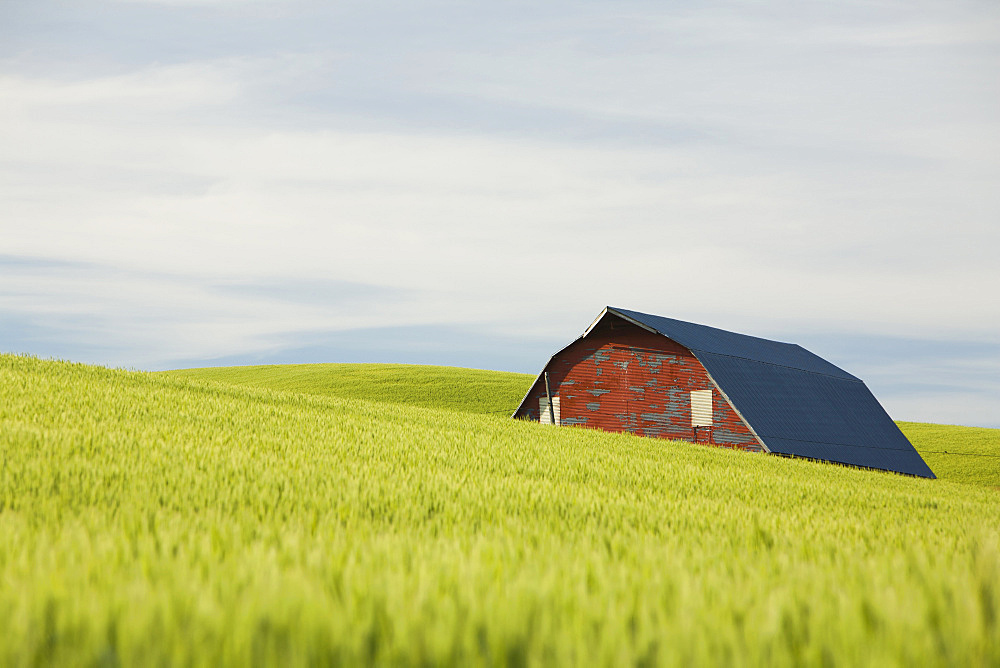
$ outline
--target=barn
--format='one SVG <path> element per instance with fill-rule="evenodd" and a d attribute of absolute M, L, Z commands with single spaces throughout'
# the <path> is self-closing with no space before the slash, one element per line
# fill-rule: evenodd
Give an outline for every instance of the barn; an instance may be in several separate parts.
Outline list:
<path fill-rule="evenodd" d="M 783 343 L 654 315 L 607 306 L 579 338 L 552 356 L 513 415 L 547 424 L 579 426 L 834 462 L 930 478 L 936 477 L 861 380 L 796 344 Z"/>

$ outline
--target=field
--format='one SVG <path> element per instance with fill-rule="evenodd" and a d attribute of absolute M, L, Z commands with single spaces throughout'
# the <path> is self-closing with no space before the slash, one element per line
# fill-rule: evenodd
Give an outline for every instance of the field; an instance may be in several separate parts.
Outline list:
<path fill-rule="evenodd" d="M 391 364 L 302 364 L 188 369 L 161 373 L 172 377 L 264 389 L 281 390 L 351 399 L 362 399 L 406 405 L 442 408 L 471 413 L 511 415 L 535 378 L 531 375 L 456 368 Z M 954 481 L 1000 488 L 1000 430 L 907 422 L 899 422 L 900 428 L 939 478 Z"/>
<path fill-rule="evenodd" d="M 0 369 L 0 665 L 291 664 L 689 665 L 699 664 L 1000 665 L 1000 495 L 988 476 L 958 467 L 934 481 L 810 462 L 514 421 L 502 415 L 522 394 L 526 377 L 475 372 L 457 389 L 463 370 L 354 368 L 352 382 L 335 367 L 299 370 L 296 382 L 279 368 L 145 374 L 3 355 Z M 929 425 L 902 425 L 929 450 L 976 449 L 961 431 Z M 400 380 L 384 397 L 372 391 L 381 372 Z M 996 448 L 996 435 L 985 429 L 981 447 Z"/>
<path fill-rule="evenodd" d="M 1000 491 L 1000 430 L 982 428 L 903 422 L 899 422 L 900 428 L 939 478 L 992 487 Z"/>
<path fill-rule="evenodd" d="M 512 414 L 535 378 L 524 374 L 448 367 L 393 364 L 297 364 L 257 366 L 205 368 L 163 372 L 159 375 L 264 389 L 291 391 L 299 393 L 426 407 L 481 414 Z"/>

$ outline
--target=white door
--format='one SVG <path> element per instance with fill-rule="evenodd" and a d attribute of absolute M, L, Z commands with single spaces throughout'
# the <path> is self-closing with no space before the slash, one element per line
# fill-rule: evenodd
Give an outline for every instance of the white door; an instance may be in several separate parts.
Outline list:
<path fill-rule="evenodd" d="M 552 424 L 549 409 L 549 403 L 547 397 L 542 396 L 539 400 L 539 406 L 540 424 Z M 560 400 L 558 396 L 554 396 L 552 403 L 552 412 L 554 413 L 555 423 L 558 427 L 560 423 Z"/>

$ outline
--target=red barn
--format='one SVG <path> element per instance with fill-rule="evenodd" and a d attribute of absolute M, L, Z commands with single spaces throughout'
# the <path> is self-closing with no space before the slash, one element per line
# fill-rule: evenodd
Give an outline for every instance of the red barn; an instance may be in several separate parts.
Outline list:
<path fill-rule="evenodd" d="M 929 477 L 935 476 L 861 380 L 795 344 L 782 343 L 657 316 L 607 306 L 581 337 L 553 355 L 513 416 L 562 425 L 572 425 L 749 450 L 804 457 Z"/>

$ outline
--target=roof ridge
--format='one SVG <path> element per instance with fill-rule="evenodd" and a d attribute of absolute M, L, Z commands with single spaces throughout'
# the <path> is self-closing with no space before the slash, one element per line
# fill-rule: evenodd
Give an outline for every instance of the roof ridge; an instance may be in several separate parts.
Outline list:
<path fill-rule="evenodd" d="M 800 344 L 787 341 L 783 341 L 721 328 L 714 326 L 675 318 L 610 306 L 605 309 L 619 312 L 632 313 L 658 319 L 668 320 L 683 324 L 716 331 L 744 338 L 754 339 L 775 344 L 802 347 Z"/>
<path fill-rule="evenodd" d="M 761 363 L 798 371 L 863 382 L 857 377 L 799 344 L 785 341 L 780 341 L 673 318 L 608 306 L 603 313 L 615 315 L 676 342 L 691 350 L 699 350 L 705 353 Z M 591 328 L 600 320 L 600 315 Z M 765 354 L 754 354 L 763 350 Z"/>

